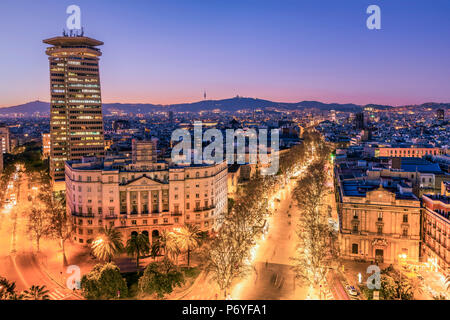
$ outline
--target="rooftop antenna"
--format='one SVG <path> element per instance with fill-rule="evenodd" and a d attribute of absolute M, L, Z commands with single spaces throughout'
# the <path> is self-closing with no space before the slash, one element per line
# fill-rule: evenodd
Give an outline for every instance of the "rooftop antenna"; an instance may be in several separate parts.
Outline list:
<path fill-rule="evenodd" d="M 204 92 L 204 100 L 206 100 L 207 94 L 206 93 L 206 89 Z"/>
<path fill-rule="evenodd" d="M 84 27 L 81 27 L 81 37 L 85 36 L 84 35 Z"/>

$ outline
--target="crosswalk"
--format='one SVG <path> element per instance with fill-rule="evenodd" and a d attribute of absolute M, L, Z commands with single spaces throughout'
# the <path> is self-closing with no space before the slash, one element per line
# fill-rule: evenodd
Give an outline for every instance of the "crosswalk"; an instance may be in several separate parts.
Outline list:
<path fill-rule="evenodd" d="M 325 292 L 325 295 L 324 300 L 334 300 L 334 297 L 330 290 L 327 290 L 327 292 Z"/>
<path fill-rule="evenodd" d="M 67 297 L 67 294 L 64 293 L 57 289 L 55 289 L 55 290 L 49 293 L 50 300 L 62 300 Z"/>

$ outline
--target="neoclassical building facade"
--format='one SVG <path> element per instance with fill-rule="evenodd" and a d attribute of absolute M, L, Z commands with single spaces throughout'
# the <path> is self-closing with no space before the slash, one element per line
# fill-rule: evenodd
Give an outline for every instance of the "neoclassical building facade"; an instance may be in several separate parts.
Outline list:
<path fill-rule="evenodd" d="M 402 181 L 377 181 L 349 180 L 347 181 L 338 181 L 338 209 L 340 224 L 340 234 L 341 254 L 343 258 L 368 261 L 376 261 L 382 263 L 397 263 L 403 256 L 409 262 L 419 262 L 421 207 L 419 199 L 413 195 L 410 188 Z"/>
<path fill-rule="evenodd" d="M 203 231 L 214 232 L 220 225 L 222 216 L 227 210 L 227 162 L 186 166 L 172 166 L 165 162 L 145 162 L 139 163 L 126 159 L 110 159 L 102 160 L 95 158 L 81 161 L 68 161 L 65 166 L 66 196 L 67 213 L 72 217 L 74 229 L 73 240 L 80 245 L 88 245 L 95 239 L 100 229 L 106 226 L 118 228 L 122 232 L 124 242 L 134 233 L 148 234 L 151 242 L 160 235 L 162 230 L 179 227 L 187 223 L 196 225 Z"/>

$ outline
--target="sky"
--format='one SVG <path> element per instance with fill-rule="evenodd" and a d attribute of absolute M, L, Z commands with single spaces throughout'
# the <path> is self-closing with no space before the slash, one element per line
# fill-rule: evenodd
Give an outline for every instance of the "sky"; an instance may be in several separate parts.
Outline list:
<path fill-rule="evenodd" d="M 0 0 L 0 108 L 36 100 L 49 101 L 49 68 L 43 39 L 61 35 L 67 19 L 66 8 L 73 3 L 80 6 L 85 35 L 103 41 L 100 69 L 103 102 L 171 104 L 200 101 L 206 89 L 208 99 L 223 99 L 238 95 L 282 102 L 296 102 L 306 100 L 329 102 L 367 104 L 372 103 L 395 105 L 416 104 L 433 101 L 450 103 L 450 1 L 445 0 L 169 0 L 70 0 Z M 369 30 L 366 26 L 367 6 L 377 4 L 381 9 L 381 30 Z"/>

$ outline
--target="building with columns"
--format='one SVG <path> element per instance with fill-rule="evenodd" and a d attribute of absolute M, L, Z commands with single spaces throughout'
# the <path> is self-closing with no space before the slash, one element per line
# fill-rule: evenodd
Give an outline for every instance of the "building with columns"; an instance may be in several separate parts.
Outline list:
<path fill-rule="evenodd" d="M 421 208 L 420 201 L 412 192 L 412 187 L 408 180 L 400 178 L 383 178 L 376 180 L 370 180 L 366 177 L 354 178 L 347 178 L 349 174 L 345 174 L 336 169 L 336 191 L 340 230 L 341 257 L 348 259 L 370 261 L 376 261 L 384 263 L 397 263 L 400 255 L 406 254 L 408 262 L 418 262 L 421 236 Z"/>
<path fill-rule="evenodd" d="M 71 215 L 75 231 L 72 240 L 82 245 L 91 243 L 103 226 L 116 227 L 123 233 L 125 242 L 133 233 L 147 233 L 151 241 L 158 237 L 162 230 L 181 226 L 187 223 L 198 225 L 202 231 L 214 232 L 220 225 L 222 216 L 227 210 L 227 162 L 185 166 L 177 166 L 164 162 L 142 161 L 138 163 L 122 158 L 108 159 L 86 158 L 82 160 L 67 161 L 65 168 L 66 196 L 67 212 Z"/>

